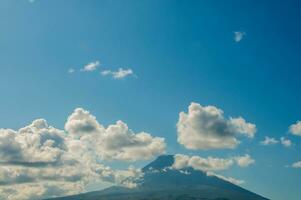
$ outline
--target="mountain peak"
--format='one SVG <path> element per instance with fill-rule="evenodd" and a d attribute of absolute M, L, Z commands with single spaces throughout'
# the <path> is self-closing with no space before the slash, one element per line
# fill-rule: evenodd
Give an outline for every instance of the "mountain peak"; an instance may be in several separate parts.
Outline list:
<path fill-rule="evenodd" d="M 147 171 L 151 169 L 152 170 L 157 170 L 164 169 L 164 168 L 172 166 L 174 162 L 174 155 L 161 155 L 159 156 L 153 161 L 147 165 L 142 169 L 143 172 Z"/>
<path fill-rule="evenodd" d="M 56 200 L 118 200 L 126 200 L 130 199 L 135 200 L 145 200 L 160 199 L 162 200 L 191 199 L 218 200 L 216 199 L 235 200 L 267 200 L 267 199 L 238 186 L 219 178 L 215 176 L 208 176 L 205 172 L 188 168 L 184 171 L 171 168 L 174 162 L 174 155 L 161 155 L 142 169 L 144 173 L 142 178 L 137 181 L 137 187 L 129 189 L 130 188 L 118 187 L 114 186 L 101 191 L 66 197 L 56 198 Z"/>

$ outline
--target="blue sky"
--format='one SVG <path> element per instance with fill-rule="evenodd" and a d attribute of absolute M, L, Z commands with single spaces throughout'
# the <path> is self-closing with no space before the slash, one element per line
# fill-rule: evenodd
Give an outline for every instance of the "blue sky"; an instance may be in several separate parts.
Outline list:
<path fill-rule="evenodd" d="M 94 115 L 101 124 L 107 126 L 121 119 L 135 132 L 144 131 L 154 136 L 165 138 L 167 153 L 172 154 L 178 153 L 203 156 L 225 157 L 249 154 L 256 162 L 250 166 L 242 169 L 236 166 L 220 173 L 244 180 L 243 187 L 275 200 L 287 199 L 296 200 L 300 197 L 301 169 L 291 167 L 292 163 L 300 161 L 301 137 L 290 132 L 289 127 L 301 119 L 300 68 L 301 64 L 300 57 L 301 33 L 299 9 L 301 5 L 299 1 L 220 1 L 134 0 L 128 1 L 94 0 L 84 1 L 36 0 L 32 2 L 24 0 L 2 0 L 0 4 L 0 93 L 0 127 L 17 130 L 31 123 L 34 119 L 43 118 L 52 126 L 63 129 L 68 116 L 78 107 L 82 107 Z M 204 106 L 213 105 L 223 110 L 225 118 L 241 116 L 248 122 L 256 125 L 257 132 L 252 139 L 246 137 L 240 138 L 241 144 L 233 149 L 190 150 L 177 142 L 177 124 L 180 112 L 187 112 L 191 102 L 196 102 Z M 82 70 L 87 64 L 99 61 L 96 70 L 88 72 Z M 128 75 L 120 78 L 112 77 L 121 68 L 125 70 L 132 70 Z M 272 145 L 262 145 L 265 136 L 276 139 L 279 143 Z M 285 147 L 280 141 L 281 136 L 292 141 L 291 147 Z M 128 162 L 110 162 L 114 168 L 127 166 Z M 139 168 L 150 161 L 149 160 L 132 163 Z M 242 37 L 235 39 L 235 31 Z M 106 76 L 100 73 L 109 70 Z M 68 73 L 71 68 L 74 72 Z"/>

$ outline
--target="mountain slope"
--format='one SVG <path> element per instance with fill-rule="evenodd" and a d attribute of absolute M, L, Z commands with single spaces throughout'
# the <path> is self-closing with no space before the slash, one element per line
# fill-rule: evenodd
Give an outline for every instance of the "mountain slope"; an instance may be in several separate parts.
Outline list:
<path fill-rule="evenodd" d="M 265 200 L 267 199 L 231 183 L 214 176 L 207 176 L 205 172 L 195 170 L 191 168 L 187 168 L 183 171 L 175 170 L 170 168 L 174 161 L 174 157 L 170 154 L 165 156 L 161 156 L 142 169 L 144 176 L 138 183 L 138 187 L 131 189 L 120 187 L 111 187 L 101 191 L 53 199 L 54 200 L 123 200 L 170 200 Z"/>

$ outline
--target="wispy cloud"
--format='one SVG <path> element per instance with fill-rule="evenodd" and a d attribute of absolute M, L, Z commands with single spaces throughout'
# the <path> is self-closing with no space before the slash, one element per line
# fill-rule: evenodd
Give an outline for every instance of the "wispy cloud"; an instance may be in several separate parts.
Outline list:
<path fill-rule="evenodd" d="M 111 74 L 112 73 L 111 70 L 104 70 L 100 73 L 104 76 L 106 76 Z"/>
<path fill-rule="evenodd" d="M 243 180 L 236 179 L 232 177 L 226 177 L 222 175 L 211 172 L 206 172 L 206 175 L 209 176 L 215 176 L 219 178 L 229 182 L 237 185 L 241 185 L 245 183 L 245 181 Z"/>
<path fill-rule="evenodd" d="M 279 143 L 281 144 L 285 147 L 289 147 L 293 145 L 293 144 L 291 140 L 284 137 L 282 137 L 278 140 L 274 138 L 266 136 L 265 135 L 265 139 L 259 143 L 262 145 L 268 146 L 270 145 L 274 145 Z"/>
<path fill-rule="evenodd" d="M 80 71 L 86 72 L 90 72 L 95 71 L 100 64 L 100 63 L 97 59 L 97 61 L 92 62 L 84 66 Z"/>
<path fill-rule="evenodd" d="M 288 139 L 284 137 L 281 137 L 280 140 L 281 144 L 286 147 L 288 147 L 292 146 L 292 144 L 291 140 Z"/>
<path fill-rule="evenodd" d="M 100 62 L 101 61 L 97 60 L 84 65 L 83 67 L 78 70 L 81 72 L 91 72 L 100 71 L 100 74 L 103 76 L 109 76 L 113 78 L 114 79 L 123 79 L 129 76 L 137 77 L 133 70 L 130 68 L 118 68 L 117 70 L 105 69 L 99 70 Z M 73 68 L 69 68 L 67 72 L 70 74 L 71 74 L 77 71 L 77 70 Z"/>
<path fill-rule="evenodd" d="M 234 34 L 234 40 L 235 42 L 239 42 L 245 37 L 246 33 L 242 31 L 235 31 Z"/>
<path fill-rule="evenodd" d="M 272 138 L 267 136 L 266 135 L 264 140 L 260 142 L 261 145 L 265 145 L 265 146 L 269 145 L 273 145 L 279 143 L 279 141 L 274 138 Z"/>
<path fill-rule="evenodd" d="M 69 74 L 71 74 L 75 72 L 76 71 L 72 68 L 69 68 L 68 71 Z"/>
<path fill-rule="evenodd" d="M 132 69 L 128 68 L 128 69 L 119 68 L 117 71 L 105 70 L 104 69 L 101 73 L 101 75 L 106 76 L 111 76 L 115 79 L 122 79 L 128 76 L 135 76 L 135 75 Z"/>
<path fill-rule="evenodd" d="M 292 166 L 294 168 L 301 168 L 301 161 L 300 161 L 293 163 Z"/>

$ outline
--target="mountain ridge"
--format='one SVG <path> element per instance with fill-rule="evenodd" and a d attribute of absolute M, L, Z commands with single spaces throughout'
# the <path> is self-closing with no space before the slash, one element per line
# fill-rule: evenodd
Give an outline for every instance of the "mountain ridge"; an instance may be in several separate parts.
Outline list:
<path fill-rule="evenodd" d="M 195 170 L 191 168 L 185 168 L 184 171 L 176 170 L 171 168 L 174 161 L 174 155 L 162 155 L 144 167 L 142 168 L 143 178 L 137 182 L 137 187 L 131 189 L 119 186 L 113 186 L 100 191 L 90 192 L 82 194 L 65 197 L 61 197 L 49 199 L 47 200 L 126 200 L 124 199 L 131 200 L 182 200 L 268 200 L 268 199 L 239 186 L 214 176 L 209 176 L 204 172 Z"/>

